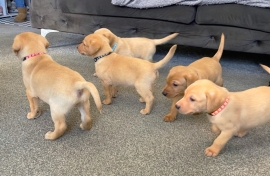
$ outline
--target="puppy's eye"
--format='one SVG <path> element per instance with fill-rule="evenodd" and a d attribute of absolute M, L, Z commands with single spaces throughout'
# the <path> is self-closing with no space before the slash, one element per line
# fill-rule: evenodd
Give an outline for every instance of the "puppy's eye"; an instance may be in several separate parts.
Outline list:
<path fill-rule="evenodd" d="M 190 97 L 190 101 L 194 102 L 196 100 L 194 98 Z"/>
<path fill-rule="evenodd" d="M 176 87 L 179 85 L 175 83 L 174 84 L 173 82 L 173 86 Z"/>

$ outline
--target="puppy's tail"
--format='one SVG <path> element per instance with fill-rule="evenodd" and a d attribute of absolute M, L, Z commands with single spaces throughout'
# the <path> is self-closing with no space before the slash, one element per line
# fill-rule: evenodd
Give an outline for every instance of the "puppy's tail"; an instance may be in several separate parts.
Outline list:
<path fill-rule="evenodd" d="M 162 67 L 167 64 L 174 55 L 175 51 L 176 51 L 177 45 L 173 45 L 170 49 L 166 56 L 161 60 L 159 62 L 153 63 L 155 70 L 156 70 Z"/>
<path fill-rule="evenodd" d="M 265 65 L 261 64 L 260 64 L 264 70 L 266 70 L 270 75 L 270 68 Z"/>
<path fill-rule="evenodd" d="M 225 37 L 223 33 L 222 32 L 220 43 L 218 50 L 214 56 L 212 57 L 215 59 L 218 61 L 219 61 L 221 57 L 223 52 L 224 46 Z"/>
<path fill-rule="evenodd" d="M 153 39 L 154 44 L 156 45 L 160 45 L 166 43 L 170 40 L 176 37 L 179 33 L 174 33 L 161 39 Z"/>
<path fill-rule="evenodd" d="M 91 94 L 93 98 L 97 108 L 101 114 L 102 105 L 99 93 L 97 89 L 93 83 L 89 82 L 77 82 L 76 85 L 77 93 L 78 97 L 81 97 L 83 92 L 82 90 L 85 89 L 87 89 Z M 89 98 L 88 96 L 87 98 Z"/>

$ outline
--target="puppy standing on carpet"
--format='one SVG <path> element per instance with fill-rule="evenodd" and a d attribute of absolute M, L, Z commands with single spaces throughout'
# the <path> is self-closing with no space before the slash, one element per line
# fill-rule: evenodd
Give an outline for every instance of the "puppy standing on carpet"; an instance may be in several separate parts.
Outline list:
<path fill-rule="evenodd" d="M 140 58 L 152 62 L 153 55 L 155 54 L 156 50 L 156 46 L 159 45 L 167 43 L 170 40 L 174 38 L 178 35 L 178 33 L 174 33 L 168 36 L 161 39 L 150 39 L 141 37 L 127 38 L 121 38 L 112 33 L 109 29 L 105 28 L 102 28 L 97 30 L 93 33 L 98 34 L 100 34 L 107 38 L 109 41 L 110 46 L 113 48 L 113 51 L 121 55 L 137 58 Z"/>
<path fill-rule="evenodd" d="M 223 52 L 224 44 L 224 35 L 222 33 L 219 47 L 217 52 L 212 58 L 208 57 L 204 57 L 194 62 L 187 66 L 176 66 L 171 69 L 167 77 L 166 81 L 166 85 L 162 92 L 163 95 L 169 98 L 172 98 L 172 102 L 171 106 L 170 111 L 167 115 L 163 117 L 163 120 L 167 122 L 171 122 L 175 120 L 177 115 L 177 111 L 175 108 L 175 103 L 183 97 L 185 89 L 194 82 L 199 79 L 208 79 L 220 86 L 223 86 L 222 72 L 222 68 L 219 62 Z"/>
<path fill-rule="evenodd" d="M 209 80 L 203 79 L 205 80 L 199 80 L 190 85 L 186 90 L 183 98 L 176 103 L 176 107 L 181 114 L 191 114 L 205 112 L 207 113 L 208 118 L 212 124 L 212 129 L 218 136 L 210 147 L 206 148 L 205 153 L 208 156 L 217 156 L 228 141 L 234 136 L 243 137 L 248 131 L 250 129 L 260 125 L 264 124 L 270 120 L 270 110 L 269 106 L 270 102 L 270 87 L 264 86 L 250 89 L 240 92 L 230 92 L 226 89 L 215 84 Z"/>
<path fill-rule="evenodd" d="M 41 113 L 39 109 L 38 102 L 39 98 L 49 104 L 51 112 L 52 119 L 54 123 L 54 132 L 50 131 L 46 133 L 45 138 L 46 139 L 54 140 L 63 135 L 66 129 L 65 114 L 67 114 L 72 107 L 77 106 L 81 114 L 81 118 L 82 122 L 80 126 L 82 130 L 89 130 L 91 127 L 90 105 L 89 98 L 91 92 L 96 105 L 100 112 L 102 107 L 100 97 L 97 89 L 92 83 L 88 82 L 78 73 L 53 61 L 51 57 L 46 53 L 46 49 L 49 45 L 49 43 L 43 36 L 30 32 L 26 32 L 16 36 L 13 43 L 12 48 L 17 57 L 22 60 L 22 71 L 24 84 L 26 88 L 26 92 L 29 102 L 31 111 L 27 115 L 27 119 L 33 119 L 39 116 Z"/>
<path fill-rule="evenodd" d="M 152 63 L 148 61 L 120 55 L 116 53 L 112 53 L 112 49 L 109 44 L 107 38 L 102 35 L 98 34 L 90 34 L 84 38 L 83 42 L 78 46 L 78 50 L 80 54 L 89 56 L 94 59 L 96 72 L 97 77 L 101 79 L 105 94 L 107 98 L 102 102 L 105 104 L 110 104 L 115 93 L 115 86 L 121 85 L 130 86 L 134 86 L 141 97 L 139 102 L 145 102 L 146 104 L 145 108 L 140 111 L 143 114 L 149 114 L 152 108 L 153 100 L 152 85 L 158 76 L 158 69 L 162 67 L 172 58 L 177 47 L 175 44 L 168 53 L 163 59 L 156 63 Z"/>

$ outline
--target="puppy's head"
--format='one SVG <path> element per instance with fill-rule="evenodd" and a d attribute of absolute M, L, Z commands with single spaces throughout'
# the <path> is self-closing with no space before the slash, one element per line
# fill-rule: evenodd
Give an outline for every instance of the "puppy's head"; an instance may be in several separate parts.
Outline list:
<path fill-rule="evenodd" d="M 169 98 L 172 98 L 178 95 L 183 95 L 185 90 L 188 86 L 194 82 L 199 79 L 197 74 L 194 72 L 189 70 L 187 67 L 183 66 L 176 66 L 171 69 L 167 77 L 166 81 L 166 85 L 161 93 L 165 96 Z"/>
<path fill-rule="evenodd" d="M 176 107 L 181 114 L 195 114 L 204 112 L 211 113 L 215 111 L 223 102 L 228 94 L 228 92 L 225 88 L 218 86 L 212 82 L 208 80 L 204 79 L 196 81 L 188 87 L 185 91 L 184 97 L 176 103 Z"/>
<path fill-rule="evenodd" d="M 111 50 L 111 47 L 110 47 L 106 38 L 99 34 L 91 34 L 87 36 L 86 36 L 82 42 L 83 43 L 79 44 L 77 48 L 79 53 L 83 55 L 88 55 L 86 56 L 94 57 L 98 55 L 103 51 L 106 52 L 106 50 Z"/>
<path fill-rule="evenodd" d="M 14 38 L 14 41 L 12 47 L 13 51 L 18 58 L 22 58 L 26 56 L 35 52 L 46 52 L 46 50 L 49 46 L 49 41 L 48 43 L 47 39 L 42 36 L 41 35 L 30 32 L 25 32 L 18 35 Z"/>
<path fill-rule="evenodd" d="M 93 33 L 95 34 L 99 34 L 102 35 L 108 39 L 110 46 L 113 46 L 116 42 L 117 36 L 112 33 L 109 29 L 105 28 L 101 28 L 97 30 Z"/>

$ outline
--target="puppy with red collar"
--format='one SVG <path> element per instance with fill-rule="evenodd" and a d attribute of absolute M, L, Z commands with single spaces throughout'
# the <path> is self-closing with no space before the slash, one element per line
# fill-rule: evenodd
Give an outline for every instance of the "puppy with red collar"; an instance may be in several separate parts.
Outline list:
<path fill-rule="evenodd" d="M 30 107 L 30 111 L 27 115 L 28 120 L 36 118 L 41 114 L 38 103 L 40 99 L 49 104 L 51 112 L 52 119 L 54 123 L 54 131 L 46 132 L 45 139 L 55 140 L 56 139 L 63 135 L 67 127 L 65 120 L 65 115 L 75 106 L 77 106 L 81 113 L 81 118 L 82 122 L 80 126 L 82 130 L 88 130 L 92 127 L 92 122 L 89 110 L 90 110 L 90 105 L 89 98 L 90 92 L 100 113 L 102 106 L 98 90 L 96 88 L 91 82 L 86 82 L 84 78 L 79 73 L 72 70 L 57 63 L 47 54 L 46 49 L 49 45 L 49 42 L 43 36 L 30 32 L 26 32 L 20 34 L 15 37 L 12 47 L 13 51 L 22 62 L 22 67 L 23 81 L 26 88 L 26 92 Z"/>
<path fill-rule="evenodd" d="M 250 89 L 240 92 L 230 92 L 226 89 L 217 85 L 211 81 L 206 79 L 202 79 L 195 82 L 188 87 L 185 91 L 184 97 L 176 103 L 175 107 L 177 108 L 179 113 L 184 114 L 207 113 L 208 118 L 212 124 L 212 129 L 218 136 L 210 147 L 206 148 L 205 155 L 214 157 L 217 156 L 226 144 L 234 135 L 240 137 L 244 136 L 250 129 L 266 123 L 270 120 L 270 110 L 269 106 L 270 102 L 270 87 L 264 86 Z"/>

